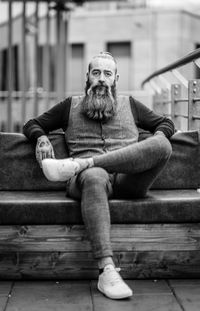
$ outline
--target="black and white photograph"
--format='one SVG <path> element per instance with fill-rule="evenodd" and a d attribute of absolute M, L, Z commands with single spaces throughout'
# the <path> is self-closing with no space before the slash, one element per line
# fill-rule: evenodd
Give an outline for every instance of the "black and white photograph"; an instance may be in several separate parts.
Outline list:
<path fill-rule="evenodd" d="M 0 311 L 200 311 L 200 0 L 59 0 L 55 1 L 39 0 L 0 0 Z"/>

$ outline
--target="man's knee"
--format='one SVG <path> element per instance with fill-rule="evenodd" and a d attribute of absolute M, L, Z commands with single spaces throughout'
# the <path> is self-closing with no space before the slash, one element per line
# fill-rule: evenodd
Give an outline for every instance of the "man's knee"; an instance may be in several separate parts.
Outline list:
<path fill-rule="evenodd" d="M 91 167 L 93 168 L 89 168 L 80 173 L 79 177 L 79 181 L 81 184 L 88 183 L 92 185 L 92 184 L 97 185 L 103 185 L 103 186 L 108 184 L 109 182 L 109 176 L 107 172 L 102 168 L 98 167 Z"/>
<path fill-rule="evenodd" d="M 160 159 L 165 160 L 167 161 L 170 157 L 172 153 L 172 148 L 171 144 L 167 138 L 163 136 L 164 137 L 160 137 L 159 143 L 160 151 Z"/>

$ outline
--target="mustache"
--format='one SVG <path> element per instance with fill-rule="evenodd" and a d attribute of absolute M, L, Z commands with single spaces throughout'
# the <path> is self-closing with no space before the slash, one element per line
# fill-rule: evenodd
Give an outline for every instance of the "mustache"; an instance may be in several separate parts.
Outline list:
<path fill-rule="evenodd" d="M 92 91 L 93 93 L 94 94 L 103 96 L 105 95 L 109 95 L 107 94 L 111 95 L 111 88 L 104 82 L 99 82 L 91 84 L 89 88 L 88 88 L 86 92 L 88 94 L 86 95 L 91 95 Z"/>

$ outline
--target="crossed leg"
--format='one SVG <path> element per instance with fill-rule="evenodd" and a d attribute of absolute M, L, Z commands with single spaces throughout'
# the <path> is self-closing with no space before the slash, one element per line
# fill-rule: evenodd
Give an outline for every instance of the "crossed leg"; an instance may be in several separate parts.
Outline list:
<path fill-rule="evenodd" d="M 86 168 L 70 179 L 68 183 L 68 195 L 76 199 L 80 199 L 83 219 L 91 244 L 94 257 L 97 259 L 99 268 L 102 270 L 99 276 L 98 285 L 98 289 L 108 297 L 116 299 L 128 297 L 132 296 L 132 291 L 121 278 L 114 266 L 110 237 L 110 215 L 108 199 L 114 196 L 119 197 L 126 197 L 130 198 L 139 197 L 144 197 L 149 188 L 170 157 L 171 151 L 171 145 L 165 137 L 161 136 L 155 136 L 146 140 L 124 148 L 91 158 L 87 163 L 94 167 Z M 84 165 L 84 159 L 77 163 L 80 165 Z"/>
<path fill-rule="evenodd" d="M 60 171 L 62 178 L 69 166 L 73 172 L 73 167 L 76 172 L 69 182 L 69 187 L 68 195 L 72 197 L 81 199 L 81 206 L 83 218 L 92 246 L 94 257 L 97 258 L 112 256 L 112 252 L 110 242 L 110 214 L 108 200 L 113 194 L 113 188 L 116 196 L 129 197 L 144 197 L 149 188 L 167 162 L 171 154 L 171 145 L 166 137 L 162 135 L 156 135 L 145 140 L 101 155 L 86 159 L 62 160 L 46 159 L 46 167 L 50 174 L 54 168 L 59 178 Z M 111 183 L 110 174 L 115 174 L 115 183 Z M 49 160 L 51 161 L 51 168 L 48 167 Z M 58 171 L 56 165 L 60 163 Z"/>
<path fill-rule="evenodd" d="M 151 169 L 150 169 L 146 171 L 134 174 L 121 174 L 123 173 L 116 174 L 113 186 L 113 196 L 116 198 L 132 199 L 137 198 L 143 198 L 146 196 L 149 189 L 164 167 L 166 163 L 166 161 L 161 161 L 161 163 Z"/>
<path fill-rule="evenodd" d="M 112 251 L 110 243 L 110 215 L 108 199 L 113 196 L 120 198 L 121 197 L 127 198 L 144 197 L 152 184 L 167 162 L 171 154 L 171 146 L 168 140 L 163 136 L 154 136 L 143 141 L 127 147 L 101 155 L 97 156 L 93 158 L 94 163 L 94 167 L 90 168 L 84 170 L 76 176 L 72 178 L 68 188 L 68 195 L 72 197 L 81 199 L 81 206 L 83 218 L 85 224 L 91 241 L 94 257 L 99 258 L 108 256 L 112 256 Z"/>
<path fill-rule="evenodd" d="M 110 213 L 109 209 L 108 198 L 111 197 L 113 192 L 112 187 L 112 176 L 107 173 L 104 169 L 97 167 L 93 167 L 87 169 L 83 171 L 78 175 L 72 178 L 68 184 L 67 191 L 67 195 L 75 199 L 81 199 L 81 210 L 83 219 L 91 244 L 93 252 L 94 258 L 99 259 L 99 258 L 108 257 L 112 256 L 112 250 L 110 242 Z"/>
<path fill-rule="evenodd" d="M 93 158 L 94 166 L 103 168 L 111 173 L 135 174 L 151 170 L 152 169 L 158 167 L 155 172 L 150 179 L 155 175 L 155 177 L 164 166 L 168 160 L 170 156 L 172 151 L 171 144 L 165 136 L 161 135 L 157 135 L 149 138 L 140 142 L 133 144 L 123 148 L 106 153 L 102 155 L 94 156 Z"/>

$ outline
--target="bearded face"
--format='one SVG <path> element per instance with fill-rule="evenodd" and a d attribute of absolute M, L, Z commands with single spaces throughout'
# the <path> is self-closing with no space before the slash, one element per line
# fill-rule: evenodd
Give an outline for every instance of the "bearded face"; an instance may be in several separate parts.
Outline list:
<path fill-rule="evenodd" d="M 84 114 L 89 118 L 91 119 L 103 121 L 105 122 L 112 118 L 115 115 L 117 106 L 116 93 L 116 82 L 115 80 L 112 86 L 108 86 L 105 82 L 96 82 L 90 83 L 89 78 L 86 82 L 85 92 L 85 96 L 82 105 Z"/>

